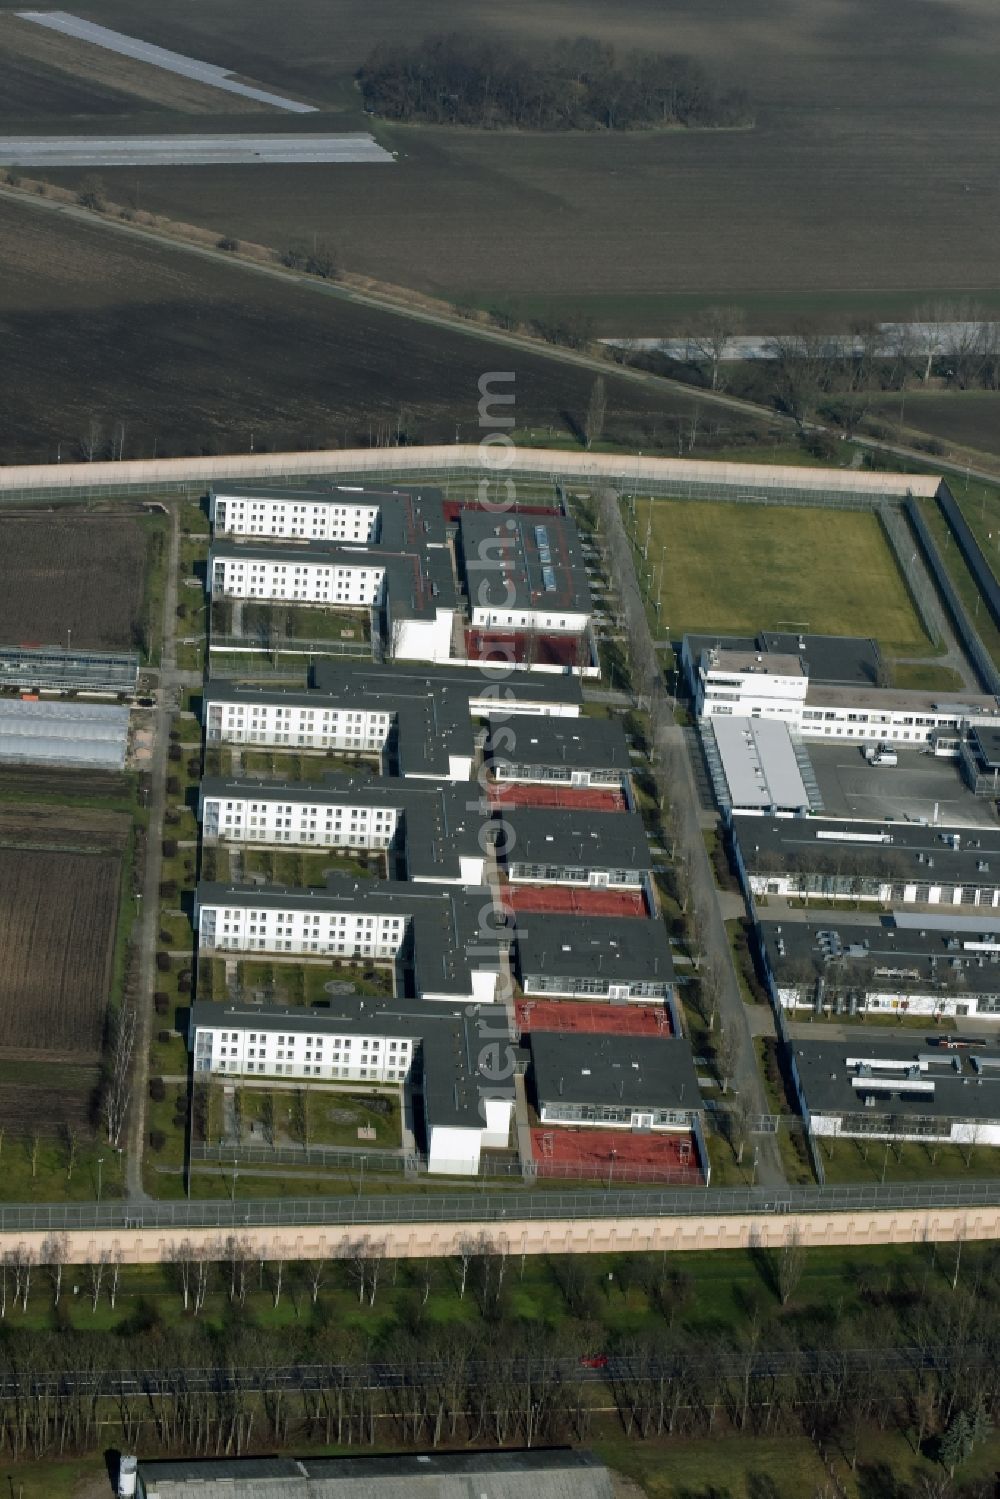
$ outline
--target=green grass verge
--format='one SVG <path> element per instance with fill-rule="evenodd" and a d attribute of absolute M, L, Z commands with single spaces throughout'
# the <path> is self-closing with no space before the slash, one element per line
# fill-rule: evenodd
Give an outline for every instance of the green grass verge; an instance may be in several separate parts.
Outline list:
<path fill-rule="evenodd" d="M 954 587 L 984 645 L 994 662 L 1000 665 L 1000 629 L 995 625 L 980 591 L 936 502 L 930 498 L 918 501 L 923 516 Z"/>
<path fill-rule="evenodd" d="M 889 654 L 926 654 L 932 649 L 915 612 L 904 581 L 877 517 L 867 512 L 754 505 L 638 499 L 633 523 L 626 517 L 640 548 L 636 564 L 650 601 L 651 623 L 656 626 L 655 604 L 662 580 L 661 634 L 675 638 L 687 632 L 718 632 L 751 635 L 765 629 L 801 628 L 815 634 L 874 636 Z"/>

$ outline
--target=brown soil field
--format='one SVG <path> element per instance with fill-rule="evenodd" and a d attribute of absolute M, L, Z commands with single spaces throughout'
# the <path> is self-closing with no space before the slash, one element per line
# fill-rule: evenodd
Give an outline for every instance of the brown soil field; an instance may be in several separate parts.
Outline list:
<path fill-rule="evenodd" d="M 460 328 L 440 329 L 213 260 L 141 241 L 114 228 L 6 202 L 0 214 L 0 337 L 10 378 L 0 419 L 0 461 L 52 461 L 61 443 L 64 458 L 79 458 L 81 438 L 95 419 L 106 434 L 125 423 L 125 457 L 324 446 L 364 446 L 400 429 L 413 441 L 474 440 L 478 435 L 478 381 L 486 370 L 514 370 L 517 427 L 553 427 L 558 437 L 576 433 L 587 409 L 594 376 L 545 355 L 500 348 Z M 693 401 L 685 394 L 638 387 L 607 372 L 607 435 L 638 449 L 675 444 L 678 422 L 689 416 Z M 58 620 L 45 612 L 35 623 L 19 623 L 19 638 L 58 637 Z M 93 605 L 118 609 L 112 596 L 91 588 Z"/>
<path fill-rule="evenodd" d="M 131 821 L 127 814 L 85 807 L 73 809 L 71 813 L 65 807 L 19 802 L 10 806 L 0 803 L 0 847 L 61 850 L 91 853 L 121 853 L 127 842 Z"/>
<path fill-rule="evenodd" d="M 0 796 L 24 804 L 41 797 L 54 798 L 65 804 L 79 798 L 93 798 L 108 802 L 131 802 L 134 797 L 133 784 L 125 774 L 119 772 L 5 764 L 0 782 Z M 58 833 L 61 819 L 71 818 L 73 831 L 79 826 L 82 837 L 98 826 L 105 826 L 107 818 L 116 814 L 101 810 L 94 811 L 92 820 L 90 809 L 73 806 L 71 814 L 63 804 L 54 815 L 54 827 Z M 25 820 L 20 806 L 2 814 L 11 819 L 9 826 L 15 828 Z M 37 808 L 31 807 L 32 816 Z"/>
<path fill-rule="evenodd" d="M 77 1062 L 97 1061 L 101 1047 L 115 930 L 121 861 L 117 857 L 0 849 L 0 970 L 3 974 L 0 1020 L 0 1055 L 27 1049 L 34 1060 L 45 1054 L 55 1061 L 71 1055 Z"/>
<path fill-rule="evenodd" d="M 715 0 L 621 0 L 613 8 L 593 0 L 513 0 L 501 7 L 476 6 L 466 25 L 527 39 L 592 33 L 629 46 L 689 53 L 721 83 L 745 86 L 757 110 L 755 130 L 543 136 L 375 125 L 382 141 L 400 152 L 398 167 L 210 168 L 107 172 L 113 196 L 128 183 L 144 207 L 280 246 L 296 235 L 327 234 L 337 240 L 349 269 L 439 293 L 517 297 L 531 306 L 572 297 L 592 309 L 604 332 L 656 333 L 677 327 L 698 299 L 738 298 L 747 304 L 757 327 L 775 326 L 803 308 L 844 324 L 853 313 L 902 315 L 932 293 L 995 293 L 1000 289 L 995 252 L 1000 216 L 996 114 L 1000 98 L 1000 7 L 989 0 Z M 109 25 L 232 67 L 364 125 L 352 73 L 375 42 L 455 29 L 455 7 L 447 0 L 424 0 L 417 12 L 402 0 L 300 0 L 283 11 L 279 30 L 271 6 L 212 0 L 186 10 L 153 6 L 153 0 L 96 0 L 87 13 Z M 305 118 L 310 129 L 323 128 L 322 114 Z"/>
<path fill-rule="evenodd" d="M 193 80 L 50 30 L 12 14 L 0 14 L 0 84 L 6 74 L 15 85 L 13 97 L 7 96 L 0 85 L 0 115 L 17 115 L 19 98 L 25 115 L 40 116 L 136 112 L 136 108 L 160 107 L 188 114 L 216 114 L 273 113 L 271 107 L 224 93 Z M 17 85 L 20 78 L 30 85 L 27 92 Z"/>
<path fill-rule="evenodd" d="M 906 426 L 938 438 L 944 442 L 988 454 L 1000 454 L 1000 391 L 932 391 L 925 393 L 910 390 L 906 392 L 903 410 Z M 876 413 L 884 422 L 896 424 L 900 416 L 900 396 L 896 394 L 879 399 Z"/>
<path fill-rule="evenodd" d="M 6 644 L 63 644 L 70 629 L 74 646 L 95 648 L 137 648 L 144 600 L 146 537 L 137 518 L 100 515 L 63 515 L 58 512 L 34 517 L 5 519 L 0 557 L 0 641 Z"/>

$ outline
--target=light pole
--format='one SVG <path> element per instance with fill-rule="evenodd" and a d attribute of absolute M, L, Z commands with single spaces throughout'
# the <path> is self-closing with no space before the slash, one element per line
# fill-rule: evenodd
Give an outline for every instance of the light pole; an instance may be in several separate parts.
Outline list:
<path fill-rule="evenodd" d="M 103 1156 L 97 1158 L 98 1179 L 97 1190 L 97 1200 L 99 1206 L 102 1199 L 102 1171 L 104 1160 Z"/>
<path fill-rule="evenodd" d="M 608 1183 L 608 1190 L 611 1190 L 614 1169 L 617 1153 L 616 1149 L 612 1149 L 610 1155 L 610 1161 Z"/>

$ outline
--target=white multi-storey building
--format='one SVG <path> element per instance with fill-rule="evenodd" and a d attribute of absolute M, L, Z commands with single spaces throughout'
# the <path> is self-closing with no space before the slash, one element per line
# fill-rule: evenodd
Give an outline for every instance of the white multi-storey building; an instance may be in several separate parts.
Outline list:
<path fill-rule="evenodd" d="M 508 1146 L 514 1095 L 512 1077 L 498 1082 L 490 1065 L 495 1051 L 483 1039 L 504 1034 L 474 1007 L 449 1011 L 368 1001 L 350 1015 L 259 1006 L 245 1008 L 198 1002 L 192 1007 L 189 1040 L 196 1076 L 289 1080 L 315 1085 L 343 1082 L 399 1089 L 408 1094 L 419 1084 L 427 1141 L 427 1170 L 432 1174 L 461 1175 L 478 1173 L 482 1149 Z"/>
<path fill-rule="evenodd" d="M 213 546 L 209 561 L 210 592 L 216 597 L 233 599 L 324 604 L 333 609 L 371 609 L 379 602 L 385 569 L 372 554 L 362 551 L 292 548 L 282 550 L 223 545 Z"/>
<path fill-rule="evenodd" d="M 486 858 L 481 835 L 486 813 L 468 786 L 423 785 L 398 779 L 328 776 L 322 785 L 208 778 L 202 782 L 199 809 L 204 843 L 363 851 L 392 852 L 394 863 L 401 864 L 406 878 L 419 882 L 480 886 L 486 881 Z"/>
<path fill-rule="evenodd" d="M 329 491 L 289 491 L 258 489 L 214 488 L 209 495 L 209 515 L 215 535 L 333 541 L 363 543 L 373 541 L 377 534 L 382 502 L 397 498 L 355 488 L 339 486 Z"/>
<path fill-rule="evenodd" d="M 746 652 L 710 648 L 702 652 L 697 671 L 696 711 L 699 717 L 719 715 L 778 718 L 799 729 L 808 687 L 808 678 L 797 656 Z"/>
<path fill-rule="evenodd" d="M 418 998 L 429 1000 L 492 1004 L 497 994 L 500 949 L 506 941 L 498 925 L 489 888 L 461 892 L 410 883 L 356 881 L 346 876 L 330 876 L 326 889 L 306 891 L 248 885 L 199 884 L 196 897 L 195 918 L 200 953 L 240 953 L 275 957 L 360 960 L 393 965 L 411 968 Z"/>
<path fill-rule="evenodd" d="M 477 756 L 477 732 L 473 721 L 509 708 L 518 714 L 578 718 L 582 697 L 578 682 L 573 677 L 491 674 L 486 671 L 433 670 L 401 666 L 373 670 L 325 663 L 314 672 L 318 690 L 306 692 L 240 687 L 224 682 L 208 683 L 204 695 L 205 746 L 230 745 L 314 750 L 379 757 L 384 773 L 435 780 L 469 780 Z"/>

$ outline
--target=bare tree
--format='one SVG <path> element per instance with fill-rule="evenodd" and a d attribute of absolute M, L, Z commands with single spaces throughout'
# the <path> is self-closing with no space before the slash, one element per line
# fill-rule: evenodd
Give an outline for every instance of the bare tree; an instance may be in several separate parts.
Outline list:
<path fill-rule="evenodd" d="M 98 1303 L 110 1257 L 107 1251 L 102 1251 L 91 1261 L 85 1266 L 85 1276 L 90 1292 L 92 1312 L 96 1313 Z"/>
<path fill-rule="evenodd" d="M 477 1251 L 477 1244 L 475 1239 L 466 1238 L 459 1243 L 457 1251 L 460 1278 L 459 1289 L 460 1300 L 464 1300 L 464 1296 L 466 1292 L 469 1269 L 472 1261 Z"/>
<path fill-rule="evenodd" d="M 592 387 L 585 418 L 584 429 L 586 448 L 589 452 L 594 441 L 599 441 L 603 435 L 607 408 L 607 399 L 606 386 L 603 376 L 597 376 Z"/>
<path fill-rule="evenodd" d="M 120 1143 L 130 1104 L 133 1072 L 132 1063 L 136 1032 L 136 1016 L 134 1004 L 126 998 L 113 1020 L 105 1087 L 103 1108 L 108 1144 L 117 1149 Z"/>
<path fill-rule="evenodd" d="M 721 1031 L 715 1051 L 715 1057 L 719 1080 L 724 1094 L 728 1093 L 739 1058 L 739 1041 L 728 1026 Z"/>
<path fill-rule="evenodd" d="M 88 462 L 93 462 L 100 458 L 105 446 L 105 440 L 102 425 L 96 417 L 91 417 L 85 430 L 79 439 L 79 446 L 82 458 Z"/>
<path fill-rule="evenodd" d="M 273 1305 L 276 1310 L 279 1305 L 282 1291 L 284 1263 L 283 1259 L 279 1258 L 270 1262 L 270 1274 Z"/>
<path fill-rule="evenodd" d="M 323 1259 L 316 1259 L 303 1262 L 302 1269 L 309 1287 L 312 1305 L 316 1306 L 327 1268 L 327 1262 Z"/>
<path fill-rule="evenodd" d="M 245 1305 L 248 1286 L 249 1267 L 254 1258 L 253 1246 L 247 1237 L 234 1234 L 227 1236 L 224 1245 L 224 1255 L 229 1268 L 229 1302 L 238 1302 L 241 1307 Z"/>
<path fill-rule="evenodd" d="M 347 1251 L 347 1271 L 358 1287 L 359 1303 L 364 1304 L 367 1295 L 369 1303 L 373 1307 L 376 1296 L 380 1271 L 386 1254 L 387 1246 L 384 1241 L 373 1241 L 366 1235 L 360 1239 L 350 1242 Z"/>
<path fill-rule="evenodd" d="M 25 1245 L 21 1244 L 14 1249 L 12 1257 L 12 1264 L 14 1279 L 14 1302 L 20 1300 L 22 1312 L 26 1311 L 33 1266 L 35 1262 L 35 1256 L 32 1250 Z"/>
<path fill-rule="evenodd" d="M 745 326 L 745 316 L 741 308 L 729 305 L 708 307 L 699 315 L 687 336 L 689 348 L 696 362 L 707 365 L 710 387 L 714 392 L 723 387 L 722 368 L 732 340 L 741 334 Z"/>
<path fill-rule="evenodd" d="M 805 1265 L 805 1251 L 798 1228 L 793 1226 L 789 1232 L 780 1250 L 777 1269 L 777 1281 L 781 1303 L 784 1307 L 794 1294 L 801 1280 Z"/>
<path fill-rule="evenodd" d="M 111 1309 L 115 1309 L 123 1257 L 121 1251 L 117 1250 L 108 1256 L 108 1292 Z"/>
<path fill-rule="evenodd" d="M 54 1306 L 59 1306 L 64 1268 L 69 1256 L 69 1240 L 67 1234 L 50 1234 L 42 1244 L 40 1256 L 41 1263 L 46 1267 L 52 1290 Z"/>

